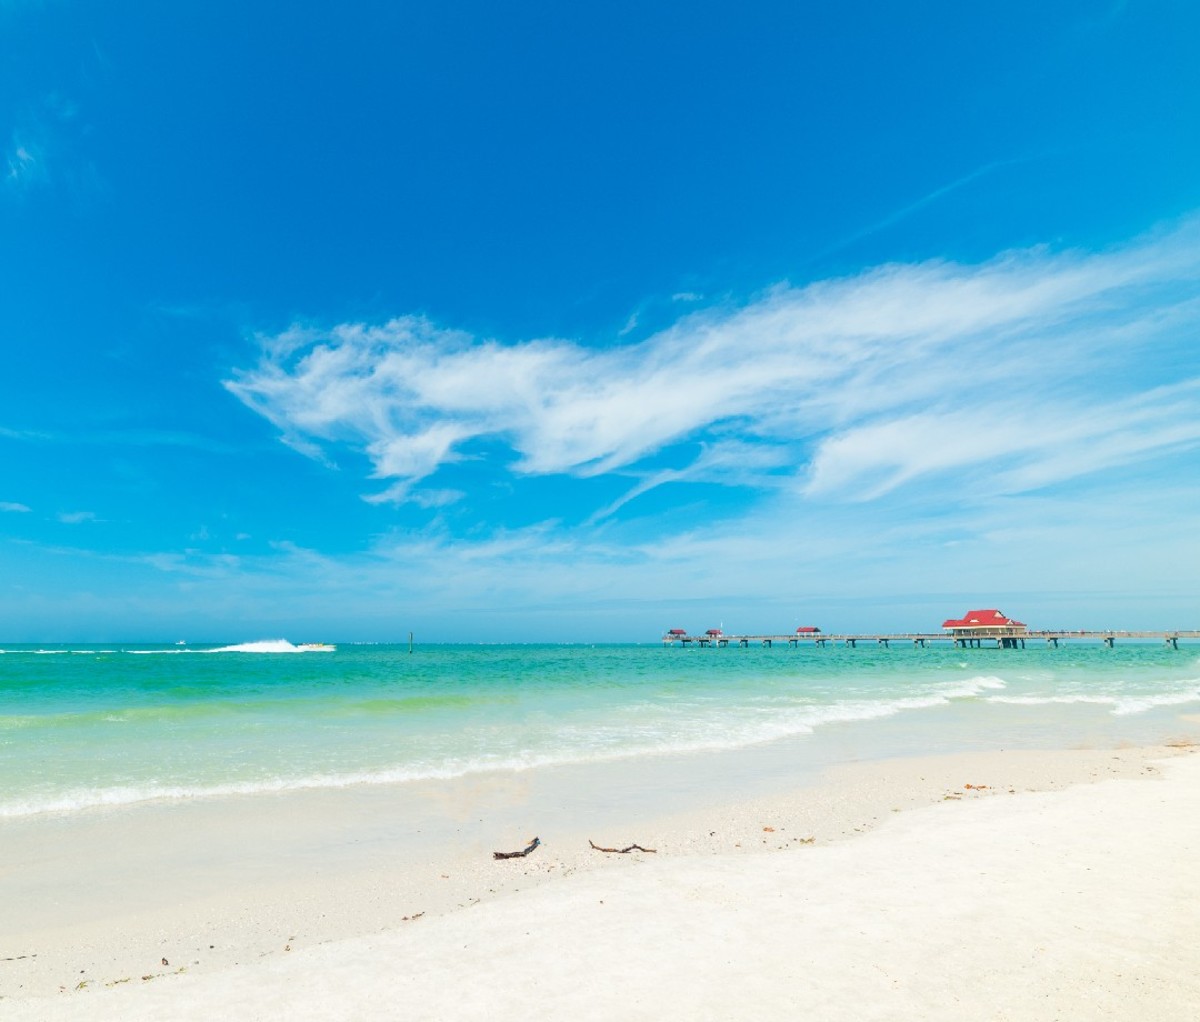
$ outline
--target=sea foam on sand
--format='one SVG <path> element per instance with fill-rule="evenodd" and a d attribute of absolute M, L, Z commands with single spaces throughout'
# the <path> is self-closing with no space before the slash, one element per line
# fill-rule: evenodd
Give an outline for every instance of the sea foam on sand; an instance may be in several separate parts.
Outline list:
<path fill-rule="evenodd" d="M 1125 762 L 1124 777 L 1052 791 L 1024 792 L 1013 768 L 1037 762 L 1063 765 L 1073 753 L 1025 754 L 1021 761 L 966 756 L 861 765 L 859 795 L 896 777 L 940 774 L 947 793 L 935 804 L 897 814 L 852 840 L 810 845 L 780 832 L 790 806 L 767 799 L 753 805 L 753 829 L 744 816 L 714 824 L 779 850 L 766 854 L 670 854 L 599 857 L 604 866 L 437 915 L 395 922 L 385 931 L 275 952 L 207 973 L 169 974 L 49 997 L 7 997 L 0 1005 L 6 1019 L 522 1019 L 933 1019 L 1194 1020 L 1200 999 L 1200 868 L 1200 756 L 1182 754 L 1157 763 L 1125 752 L 1086 752 L 1087 774 L 1097 775 L 1106 759 Z M 484 878 L 495 885 L 509 864 L 497 863 Z M 882 803 L 903 801 L 898 787 Z"/>

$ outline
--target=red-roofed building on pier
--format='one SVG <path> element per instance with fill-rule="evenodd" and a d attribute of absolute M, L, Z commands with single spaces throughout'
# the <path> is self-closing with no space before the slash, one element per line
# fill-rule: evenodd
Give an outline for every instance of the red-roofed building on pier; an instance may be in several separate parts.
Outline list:
<path fill-rule="evenodd" d="M 965 646 L 970 645 L 978 646 L 982 638 L 993 638 L 1002 640 L 996 644 L 1008 647 L 1017 645 L 1018 640 L 1024 646 L 1024 638 L 1027 633 L 1027 625 L 1004 615 L 1001 611 L 994 609 L 970 610 L 960 619 L 949 619 L 943 622 L 942 628 L 949 630 L 957 645 Z"/>

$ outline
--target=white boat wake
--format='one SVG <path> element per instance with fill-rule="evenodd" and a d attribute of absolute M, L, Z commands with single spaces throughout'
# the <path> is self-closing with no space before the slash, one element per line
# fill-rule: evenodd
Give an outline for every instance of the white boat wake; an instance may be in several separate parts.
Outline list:
<path fill-rule="evenodd" d="M 206 651 L 212 653 L 232 652 L 249 653 L 286 653 L 331 652 L 336 651 L 336 646 L 323 643 L 311 643 L 295 645 L 284 639 L 251 642 L 221 647 Z"/>

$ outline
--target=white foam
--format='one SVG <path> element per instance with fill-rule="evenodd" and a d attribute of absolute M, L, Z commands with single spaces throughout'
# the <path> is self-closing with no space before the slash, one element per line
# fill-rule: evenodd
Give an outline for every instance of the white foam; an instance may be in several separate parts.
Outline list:
<path fill-rule="evenodd" d="M 440 768 L 400 768 L 339 774 L 320 774 L 291 778 L 270 778 L 254 781 L 220 783 L 209 785 L 177 785 L 149 783 L 144 786 L 125 786 L 96 789 L 75 789 L 51 796 L 29 798 L 0 804 L 0 819 L 108 808 L 122 808 L 145 803 L 281 793 L 296 791 L 336 789 L 364 785 L 392 784 L 428 780 L 448 780 L 476 773 L 510 770 L 522 770 L 578 760 L 551 757 L 524 756 L 492 761 L 454 762 Z"/>
<path fill-rule="evenodd" d="M 1187 692 L 1179 692 L 1139 698 L 1127 698 L 1118 700 L 1113 715 L 1129 715 L 1144 712 L 1159 706 L 1183 705 L 1192 702 L 1200 701 L 1200 689 Z"/>
<path fill-rule="evenodd" d="M 284 639 L 278 639 L 249 642 L 216 648 L 206 651 L 212 653 L 230 652 L 251 653 L 293 653 L 301 651 L 296 646 Z"/>
<path fill-rule="evenodd" d="M 325 644 L 307 644 L 295 645 L 285 639 L 255 641 L 201 650 L 186 648 L 172 648 L 127 650 L 126 652 L 137 655 L 176 655 L 222 653 L 283 654 L 333 651 L 335 647 Z"/>
<path fill-rule="evenodd" d="M 247 653 L 296 653 L 333 651 L 333 647 L 323 644 L 304 644 L 297 646 L 284 639 L 264 640 L 244 643 L 207 650 L 210 653 L 234 652 Z"/>
<path fill-rule="evenodd" d="M 1019 705 L 1059 705 L 1090 704 L 1112 707 L 1111 712 L 1114 717 L 1139 714 L 1161 706 L 1182 705 L 1193 702 L 1200 702 L 1200 688 L 1190 690 L 1138 697 L 1109 694 L 1100 694 L 1004 696 L 988 696 L 986 702 Z"/>
<path fill-rule="evenodd" d="M 1064 695 L 1060 696 L 988 696 L 985 702 L 1015 705 L 1084 704 L 1112 705 L 1118 702 L 1114 696 L 1093 695 Z"/>
<path fill-rule="evenodd" d="M 964 681 L 943 683 L 936 690 L 947 698 L 972 698 L 981 694 L 986 691 L 1005 689 L 1007 685 L 1003 679 L 993 676 L 976 676 Z"/>

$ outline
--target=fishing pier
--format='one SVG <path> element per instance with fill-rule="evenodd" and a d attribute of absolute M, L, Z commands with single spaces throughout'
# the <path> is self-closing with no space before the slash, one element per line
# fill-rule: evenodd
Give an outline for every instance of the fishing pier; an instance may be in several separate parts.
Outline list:
<path fill-rule="evenodd" d="M 1069 640 L 1098 640 L 1111 649 L 1118 640 L 1160 640 L 1175 649 L 1181 639 L 1200 639 L 1200 630 L 1150 631 L 1118 630 L 1036 630 L 1004 635 L 958 635 L 941 632 L 863 633 L 814 633 L 743 635 L 718 633 L 697 635 L 678 634 L 678 630 L 663 636 L 663 645 L 695 646 L 699 648 L 759 645 L 770 648 L 776 645 L 825 647 L 830 645 L 856 648 L 860 643 L 888 648 L 893 642 L 922 648 L 937 643 L 949 643 L 958 648 L 1025 648 L 1027 641 L 1044 641 L 1046 645 L 1056 647 Z"/>

